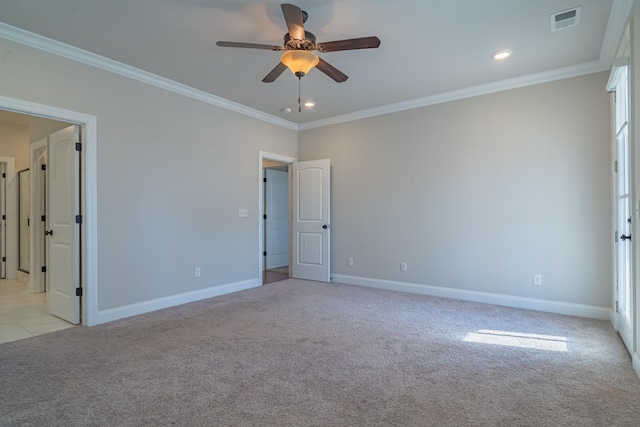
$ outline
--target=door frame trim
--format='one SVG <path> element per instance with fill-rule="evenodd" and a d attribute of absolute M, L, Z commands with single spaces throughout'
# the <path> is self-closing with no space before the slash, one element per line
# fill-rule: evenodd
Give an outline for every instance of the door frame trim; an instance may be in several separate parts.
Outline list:
<path fill-rule="evenodd" d="M 18 234 L 17 232 L 18 224 L 17 220 L 18 216 L 18 205 L 17 182 L 16 183 L 17 172 L 15 168 L 15 158 L 0 156 L 0 163 L 4 163 L 6 176 L 5 199 L 5 210 L 7 214 L 6 224 L 5 245 L 5 253 L 7 258 L 5 266 L 6 279 L 16 279 L 17 275 L 18 239 Z"/>
<path fill-rule="evenodd" d="M 97 242 L 97 117 L 92 115 L 7 97 L 0 96 L 0 109 L 27 115 L 36 116 L 62 121 L 81 126 L 82 142 L 80 178 L 82 183 L 80 198 L 83 221 L 83 229 L 81 241 L 82 252 L 80 269 L 83 290 L 82 303 L 82 324 L 86 326 L 95 325 L 98 305 Z"/>
<path fill-rule="evenodd" d="M 293 163 L 297 162 L 297 158 L 273 153 L 262 151 L 258 151 L 258 170 L 257 174 L 258 178 L 258 206 L 256 211 L 258 212 L 257 218 L 258 224 L 258 269 L 257 273 L 259 286 L 263 285 L 263 267 L 264 257 L 263 253 L 264 237 L 264 223 L 263 219 L 264 213 L 264 189 L 262 177 L 263 177 L 263 160 L 272 160 L 290 165 Z M 291 189 L 289 189 L 290 194 Z"/>
<path fill-rule="evenodd" d="M 30 260 L 29 291 L 35 293 L 46 292 L 46 284 L 44 279 L 44 275 L 39 268 L 45 264 L 44 255 L 44 238 L 42 221 L 38 220 L 39 216 L 43 214 L 44 210 L 43 201 L 41 197 L 46 190 L 40 180 L 42 171 L 37 168 L 40 159 L 35 154 L 46 151 L 46 145 L 47 137 L 30 144 L 30 169 L 35 172 L 36 179 L 31 178 L 31 185 L 30 189 L 31 193 L 30 201 L 31 205 L 30 217 L 32 218 L 32 224 L 30 236 Z"/>

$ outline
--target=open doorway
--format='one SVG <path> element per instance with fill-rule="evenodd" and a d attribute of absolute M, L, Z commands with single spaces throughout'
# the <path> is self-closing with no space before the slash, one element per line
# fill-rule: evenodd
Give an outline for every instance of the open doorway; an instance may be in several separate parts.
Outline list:
<path fill-rule="evenodd" d="M 331 186 L 330 173 L 330 159 L 323 159 L 300 162 L 293 158 L 267 153 L 259 151 L 259 176 L 263 175 L 265 159 L 286 165 L 288 173 L 288 188 L 287 197 L 289 209 L 287 213 L 289 221 L 288 231 L 289 257 L 288 276 L 300 279 L 330 282 L 331 276 L 330 233 L 331 229 L 330 214 L 330 190 Z M 262 285 L 266 261 L 264 250 L 265 234 L 265 190 L 263 179 L 260 179 L 258 208 L 259 212 L 259 275 Z"/>
<path fill-rule="evenodd" d="M 259 193 L 259 246 L 261 250 L 259 258 L 259 264 L 261 284 L 271 283 L 284 280 L 290 277 L 291 244 L 290 231 L 291 191 L 290 166 L 297 159 L 272 153 L 260 152 L 259 157 L 260 182 Z"/>
<path fill-rule="evenodd" d="M 263 262 L 263 284 L 271 283 L 287 279 L 289 275 L 290 250 L 289 219 L 290 204 L 289 197 L 289 170 L 287 163 L 267 159 L 263 159 Z"/>
<path fill-rule="evenodd" d="M 80 295 L 76 300 L 78 308 L 74 316 L 61 315 L 52 302 L 52 289 L 47 285 L 48 277 L 56 272 L 56 268 L 47 268 L 46 249 L 48 244 L 46 236 L 54 234 L 45 229 L 54 227 L 47 219 L 47 199 L 51 198 L 49 192 L 56 187 L 46 183 L 46 154 L 50 138 L 64 129 L 74 129 L 73 148 L 81 149 L 76 145 L 81 128 L 71 123 L 37 117 L 12 111 L 0 110 L 0 156 L 6 155 L 10 162 L 3 162 L 6 180 L 3 207 L 6 212 L 6 230 L 2 237 L 7 260 L 4 280 L 0 280 L 0 317 L 3 321 L 3 327 L 0 333 L 0 343 L 64 329 L 80 323 Z M 58 166 L 65 165 L 79 178 L 79 162 L 71 164 L 58 160 Z M 80 251 L 74 259 L 70 270 L 80 271 Z M 73 205 L 79 203 L 80 195 L 74 188 L 70 190 Z M 76 286 L 80 286 L 79 278 L 72 278 L 74 298 L 76 293 Z M 69 173 L 58 174 L 68 177 Z"/>

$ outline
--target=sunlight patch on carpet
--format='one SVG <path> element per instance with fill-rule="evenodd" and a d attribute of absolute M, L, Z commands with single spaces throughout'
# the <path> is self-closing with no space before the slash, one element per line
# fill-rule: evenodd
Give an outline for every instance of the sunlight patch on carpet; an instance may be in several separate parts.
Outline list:
<path fill-rule="evenodd" d="M 567 341 L 566 337 L 503 331 L 489 330 L 479 330 L 476 332 L 471 332 L 466 335 L 463 341 L 470 342 L 532 349 L 562 352 L 567 352 Z"/>

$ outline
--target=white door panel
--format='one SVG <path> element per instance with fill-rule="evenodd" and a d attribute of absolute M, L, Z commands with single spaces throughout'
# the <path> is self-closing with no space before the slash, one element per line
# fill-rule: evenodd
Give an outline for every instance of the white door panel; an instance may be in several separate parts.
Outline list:
<path fill-rule="evenodd" d="M 46 291 L 46 273 L 41 272 L 41 267 L 46 265 L 45 253 L 46 244 L 48 240 L 44 234 L 46 229 L 47 224 L 41 219 L 46 218 L 46 169 L 46 152 L 48 137 L 30 145 L 31 172 L 30 217 L 32 220 L 30 231 L 30 271 L 29 280 L 30 292 L 35 293 L 41 293 Z"/>
<path fill-rule="evenodd" d="M 616 254 L 616 260 L 617 314 L 617 328 L 619 333 L 631 353 L 632 333 L 632 290 L 631 269 L 632 265 L 631 250 L 631 223 L 632 217 L 631 212 L 629 186 L 630 179 L 629 174 L 629 156 L 627 130 L 626 124 L 621 130 L 616 139 L 617 151 L 617 163 L 618 167 L 616 187 L 616 225 L 617 229 Z"/>
<path fill-rule="evenodd" d="M 293 219 L 294 253 L 292 271 L 293 277 L 326 282 L 330 282 L 330 163 L 328 159 L 321 160 L 293 163 Z"/>
<path fill-rule="evenodd" d="M 615 308 L 614 325 L 630 353 L 633 354 L 633 300 L 634 296 L 633 279 L 633 251 L 632 240 L 633 218 L 631 210 L 631 161 L 629 142 L 629 91 L 628 66 L 617 67 L 614 88 L 607 88 L 614 91 L 614 130 L 613 151 L 615 162 L 614 174 L 615 192 L 614 210 L 615 214 L 615 249 L 614 253 L 615 265 Z"/>
<path fill-rule="evenodd" d="M 50 197 L 48 201 L 47 226 L 49 231 L 47 252 L 47 281 L 49 289 L 49 296 L 50 312 L 55 315 L 75 324 L 79 324 L 79 308 L 80 298 L 76 296 L 76 290 L 79 286 L 79 226 L 76 222 L 76 215 L 79 211 L 78 197 L 79 191 L 79 178 L 78 174 L 79 154 L 76 150 L 76 144 L 79 130 L 75 125 L 67 128 L 50 135 L 47 149 L 48 155 L 47 178 Z"/>
<path fill-rule="evenodd" d="M 270 169 L 266 169 L 266 174 L 266 235 L 266 269 L 270 269 L 289 266 L 289 227 L 288 172 Z"/>
<path fill-rule="evenodd" d="M 6 163 L 0 163 L 0 235 L 0 278 L 4 279 L 7 277 L 6 258 L 7 251 L 6 244 L 6 192 L 7 188 L 6 181 Z"/>

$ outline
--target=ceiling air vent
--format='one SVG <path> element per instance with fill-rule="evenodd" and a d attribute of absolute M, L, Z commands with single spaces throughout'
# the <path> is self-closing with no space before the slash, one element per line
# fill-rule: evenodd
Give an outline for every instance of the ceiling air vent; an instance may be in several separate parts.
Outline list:
<path fill-rule="evenodd" d="M 550 17 L 551 30 L 552 32 L 572 27 L 578 25 L 580 21 L 580 17 L 581 7 L 577 7 L 572 9 L 552 14 Z"/>

